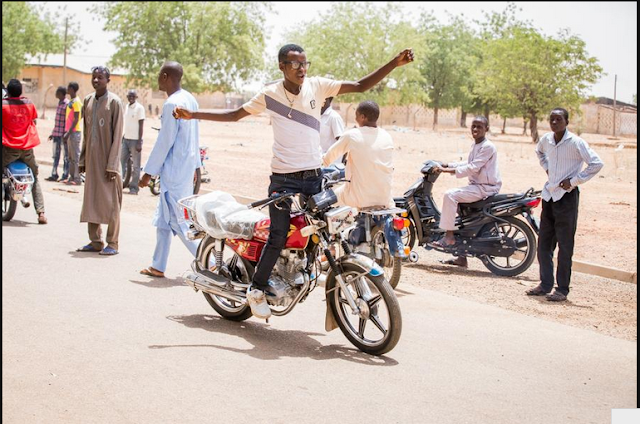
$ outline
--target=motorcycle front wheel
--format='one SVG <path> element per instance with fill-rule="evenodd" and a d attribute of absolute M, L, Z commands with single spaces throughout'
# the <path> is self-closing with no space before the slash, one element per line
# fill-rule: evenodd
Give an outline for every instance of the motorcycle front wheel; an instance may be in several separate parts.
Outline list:
<path fill-rule="evenodd" d="M 505 257 L 498 257 L 485 255 L 480 258 L 487 269 L 496 275 L 509 277 L 518 275 L 526 271 L 531 265 L 535 259 L 537 250 L 537 241 L 533 231 L 528 224 L 519 219 L 512 217 L 507 217 L 503 218 L 506 222 L 500 222 L 488 224 L 481 230 L 481 236 L 497 236 L 512 239 L 516 246 L 516 250 L 511 256 Z"/>
<path fill-rule="evenodd" d="M 345 294 L 335 279 L 335 275 L 332 272 L 326 282 L 327 298 L 328 303 L 339 327 L 348 340 L 361 351 L 373 355 L 382 355 L 392 350 L 398 343 L 402 330 L 402 319 L 398 301 L 391 287 L 387 282 L 383 275 L 373 276 L 360 266 L 350 263 L 342 264 L 344 272 L 341 274 L 349 291 L 360 309 L 359 315 L 353 315 Z"/>
<path fill-rule="evenodd" d="M 8 184 L 3 184 L 3 197 L 2 220 L 5 221 L 10 221 L 14 217 L 16 210 L 17 206 L 17 202 L 11 198 L 10 191 Z"/>
<path fill-rule="evenodd" d="M 246 284 L 250 284 L 254 272 L 254 268 L 251 264 L 240 257 L 229 247 L 225 247 L 223 253 L 223 263 L 226 265 L 221 267 L 215 264 L 216 249 L 215 251 L 215 239 L 206 236 L 202 241 L 197 253 L 198 262 L 202 268 L 209 269 L 215 273 Z M 204 297 L 213 309 L 224 318 L 234 321 L 243 321 L 253 316 L 249 304 L 241 304 L 223 297 L 210 294 L 203 292 Z"/>

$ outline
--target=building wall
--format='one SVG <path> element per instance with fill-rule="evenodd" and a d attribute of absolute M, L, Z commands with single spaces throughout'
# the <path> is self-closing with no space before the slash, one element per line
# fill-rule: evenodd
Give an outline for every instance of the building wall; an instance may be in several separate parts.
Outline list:
<path fill-rule="evenodd" d="M 32 100 L 41 114 L 44 106 L 48 109 L 56 109 L 57 101 L 54 94 L 58 86 L 67 86 L 69 82 L 76 81 L 79 85 L 78 96 L 82 99 L 94 91 L 91 82 L 91 74 L 78 71 L 74 69 L 67 68 L 66 81 L 63 81 L 63 68 L 52 66 L 30 66 L 23 69 L 18 78 L 25 82 L 23 95 Z M 135 89 L 138 94 L 138 102 L 144 106 L 147 115 L 151 109 L 152 116 L 158 116 L 167 97 L 166 93 L 149 89 L 126 84 L 126 77 L 122 75 L 111 75 L 108 89 L 116 94 L 125 102 L 128 89 Z M 238 108 L 243 102 L 241 96 L 219 92 L 194 95 L 202 109 Z"/>

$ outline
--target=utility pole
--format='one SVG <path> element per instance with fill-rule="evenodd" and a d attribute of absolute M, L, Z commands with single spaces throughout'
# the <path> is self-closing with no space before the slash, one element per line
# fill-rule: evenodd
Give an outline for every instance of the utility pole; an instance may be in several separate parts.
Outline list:
<path fill-rule="evenodd" d="M 613 114 L 613 135 L 615 138 L 616 134 L 616 111 L 617 101 L 616 97 L 617 79 L 617 74 L 615 75 L 614 84 L 614 92 L 613 109 L 614 107 Z"/>
<path fill-rule="evenodd" d="M 65 87 L 67 84 L 66 72 L 67 70 L 67 48 L 68 26 L 68 16 L 65 20 L 64 44 L 63 66 L 63 81 L 62 83 Z"/>

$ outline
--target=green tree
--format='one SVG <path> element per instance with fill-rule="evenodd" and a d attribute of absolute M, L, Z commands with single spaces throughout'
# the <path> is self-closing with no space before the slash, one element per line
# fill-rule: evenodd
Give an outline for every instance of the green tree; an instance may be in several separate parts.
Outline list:
<path fill-rule="evenodd" d="M 63 39 L 60 33 L 65 29 L 60 27 L 60 21 L 56 22 L 50 15 L 39 15 L 35 6 L 26 2 L 14 2 L 2 1 L 2 77 L 4 81 L 17 77 L 24 66 L 28 56 L 34 56 L 39 54 L 62 53 L 63 49 Z M 73 46 L 75 38 L 68 42 L 68 46 Z"/>
<path fill-rule="evenodd" d="M 449 24 L 439 24 L 430 14 L 422 14 L 421 32 L 425 39 L 425 45 L 424 54 L 419 56 L 420 66 L 422 77 L 422 87 L 427 96 L 424 102 L 434 110 L 433 130 L 437 129 L 439 109 L 461 107 L 464 115 L 466 116 L 465 110 L 469 111 L 476 108 L 477 100 L 472 88 L 474 75 L 473 70 L 477 65 L 479 58 L 478 45 L 473 32 L 460 17 L 452 17 Z"/>
<path fill-rule="evenodd" d="M 253 77 L 263 69 L 264 31 L 264 18 L 270 6 L 264 2 L 109 2 L 95 7 L 94 11 L 105 19 L 105 30 L 113 31 L 118 34 L 114 42 L 117 50 L 111 60 L 111 66 L 128 69 L 128 81 L 154 88 L 157 83 L 157 74 L 163 62 L 169 60 L 180 62 L 185 70 L 183 86 L 193 92 L 238 89 L 243 82 Z"/>
<path fill-rule="evenodd" d="M 322 13 L 311 22 L 303 24 L 287 33 L 281 44 L 294 43 L 303 47 L 312 66 L 309 70 L 309 75 L 330 76 L 340 80 L 356 81 L 385 64 L 406 47 L 412 47 L 416 50 L 418 38 L 416 30 L 403 18 L 398 7 L 390 3 L 382 7 L 369 3 L 334 3 L 327 12 Z M 417 66 L 403 66 L 393 72 L 373 88 L 365 93 L 345 95 L 340 97 L 341 101 L 352 102 L 370 99 L 383 105 L 392 104 L 407 104 L 417 100 L 420 95 L 410 83 L 420 77 Z M 283 78 L 276 65 L 277 60 L 273 57 L 270 75 L 272 79 Z"/>
<path fill-rule="evenodd" d="M 602 69 L 595 58 L 588 55 L 583 41 L 578 37 L 570 34 L 568 30 L 563 30 L 555 37 L 548 37 L 541 34 L 527 22 L 519 22 L 502 14 L 494 14 L 488 21 L 494 25 L 493 37 L 485 37 L 484 59 L 477 71 L 481 82 L 478 86 L 478 92 L 485 102 L 496 105 L 497 110 L 505 117 L 522 116 L 529 119 L 532 140 L 537 143 L 538 137 L 537 125 L 539 117 L 547 115 L 553 107 L 564 107 L 573 112 L 577 112 L 587 89 L 591 84 L 595 83 L 602 73 Z"/>

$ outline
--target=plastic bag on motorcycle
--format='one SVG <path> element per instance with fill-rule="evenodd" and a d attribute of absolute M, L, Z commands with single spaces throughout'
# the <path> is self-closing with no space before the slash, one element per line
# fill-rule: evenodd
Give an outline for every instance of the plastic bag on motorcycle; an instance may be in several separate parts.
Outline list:
<path fill-rule="evenodd" d="M 268 217 L 264 214 L 258 211 L 248 209 L 247 206 L 239 203 L 228 193 L 220 191 L 214 191 L 198 197 L 195 201 L 195 208 L 197 217 L 200 217 L 199 223 L 209 235 L 215 238 L 241 239 L 245 239 L 249 240 L 253 238 L 253 234 L 255 223 Z"/>

